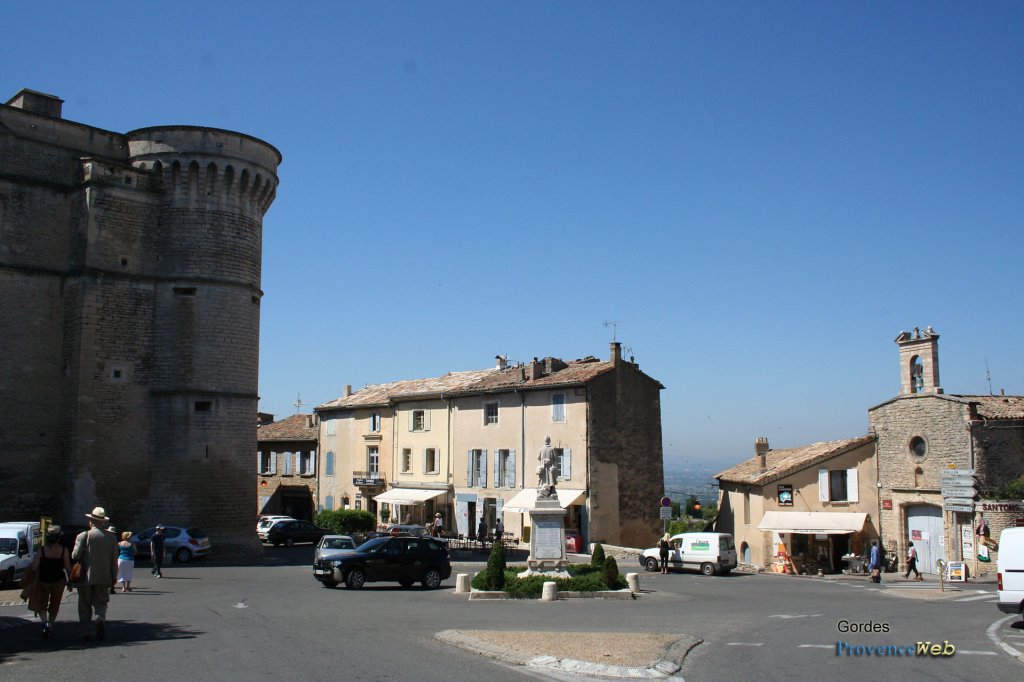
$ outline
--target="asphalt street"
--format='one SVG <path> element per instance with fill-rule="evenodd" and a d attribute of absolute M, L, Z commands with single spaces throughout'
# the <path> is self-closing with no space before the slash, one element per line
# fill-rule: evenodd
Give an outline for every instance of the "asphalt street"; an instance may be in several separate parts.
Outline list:
<path fill-rule="evenodd" d="M 439 590 L 405 589 L 389 584 L 369 584 L 362 590 L 326 589 L 311 577 L 310 547 L 268 549 L 266 563 L 252 566 L 218 565 L 209 560 L 168 567 L 162 580 L 151 578 L 144 564 L 137 567 L 133 593 L 112 595 L 107 639 L 103 644 L 81 642 L 77 632 L 75 595 L 62 608 L 55 639 L 42 641 L 37 624 L 23 606 L 0 606 L 0 678 L 23 680 L 129 680 L 158 673 L 186 677 L 197 682 L 240 678 L 293 680 L 504 680 L 545 679 L 547 673 L 508 665 L 440 643 L 433 635 L 445 629 L 552 632 L 552 637 L 572 637 L 572 632 L 609 632 L 609 646 L 614 646 L 614 633 L 684 633 L 703 639 L 688 655 L 678 677 L 694 682 L 723 680 L 820 680 L 823 674 L 858 679 L 945 680 L 979 679 L 1017 681 L 1024 677 L 1024 632 L 1020 618 L 1007 618 L 995 608 L 993 585 L 966 585 L 940 599 L 935 585 L 872 585 L 865 580 L 821 580 L 769 575 L 736 575 L 709 578 L 693 574 L 640 573 L 642 593 L 637 600 L 473 601 L 453 593 L 454 575 Z M 918 642 L 937 643 L 952 656 L 869 656 L 866 647 L 889 646 L 918 648 Z M 456 573 L 482 570 L 481 564 L 455 564 Z"/>

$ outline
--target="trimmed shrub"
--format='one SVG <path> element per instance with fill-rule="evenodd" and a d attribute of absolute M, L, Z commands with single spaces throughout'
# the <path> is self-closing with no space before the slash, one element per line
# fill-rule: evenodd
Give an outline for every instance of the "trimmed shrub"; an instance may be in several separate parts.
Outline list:
<path fill-rule="evenodd" d="M 504 548 L 502 542 L 496 540 L 493 544 L 486 568 L 484 572 L 483 589 L 490 591 L 499 591 L 504 589 L 506 581 L 506 570 L 504 554 Z"/>
<path fill-rule="evenodd" d="M 591 565 L 598 567 L 604 566 L 605 560 L 605 552 L 601 544 L 597 543 L 594 548 L 591 560 Z"/>
<path fill-rule="evenodd" d="M 623 576 L 618 575 L 611 585 L 606 583 L 603 574 L 603 568 L 582 564 L 574 564 L 568 567 L 568 571 L 572 577 L 555 579 L 558 591 L 577 591 L 581 592 L 602 591 L 610 589 L 624 589 L 627 585 Z M 543 590 L 543 583 L 551 579 L 544 576 L 532 576 L 520 579 L 517 574 L 525 570 L 526 566 L 514 566 L 506 569 L 504 573 L 505 584 L 503 589 L 512 598 L 539 598 Z M 473 589 L 486 590 L 485 581 L 486 571 L 476 575 L 471 582 Z"/>
<path fill-rule="evenodd" d="M 601 578 L 603 583 L 610 589 L 616 589 L 620 575 L 618 570 L 617 563 L 614 557 L 608 557 L 605 561 L 601 571 Z"/>
<path fill-rule="evenodd" d="M 318 513 L 314 521 L 317 526 L 329 529 L 336 533 L 344 534 L 356 532 L 366 532 L 374 530 L 376 526 L 374 514 L 368 511 L 347 509 L 349 510 L 340 510 L 322 511 Z"/>

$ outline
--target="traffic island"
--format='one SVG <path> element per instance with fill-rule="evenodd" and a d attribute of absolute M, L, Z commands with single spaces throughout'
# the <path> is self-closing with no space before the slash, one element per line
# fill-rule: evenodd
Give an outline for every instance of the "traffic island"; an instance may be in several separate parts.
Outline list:
<path fill-rule="evenodd" d="M 520 631 L 446 630 L 434 635 L 438 640 L 474 653 L 511 664 L 600 678 L 655 679 L 669 679 L 681 669 L 686 655 L 703 640 L 684 634 L 639 633 L 551 632 Z"/>

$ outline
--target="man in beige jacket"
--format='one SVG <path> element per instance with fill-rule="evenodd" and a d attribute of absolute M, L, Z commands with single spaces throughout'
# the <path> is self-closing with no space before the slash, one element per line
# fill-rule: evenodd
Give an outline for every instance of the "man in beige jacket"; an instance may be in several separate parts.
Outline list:
<path fill-rule="evenodd" d="M 112 535 L 103 529 L 111 523 L 102 507 L 95 507 L 91 514 L 85 515 L 89 521 L 89 530 L 81 533 L 76 537 L 72 558 L 81 563 L 83 580 L 76 588 L 79 594 L 78 613 L 85 641 L 91 641 L 91 625 L 94 609 L 96 617 L 96 638 L 101 641 L 105 639 L 105 621 L 110 592 L 116 576 L 117 552 L 116 543 Z"/>

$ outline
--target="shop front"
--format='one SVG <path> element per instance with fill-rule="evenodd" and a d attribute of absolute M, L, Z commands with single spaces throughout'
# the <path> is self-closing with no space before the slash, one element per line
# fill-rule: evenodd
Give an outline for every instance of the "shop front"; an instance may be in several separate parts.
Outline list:
<path fill-rule="evenodd" d="M 865 570 L 864 559 L 870 547 L 870 533 L 864 528 L 868 513 L 852 512 L 826 512 L 770 511 L 765 513 L 758 527 L 760 531 L 771 532 L 773 552 L 771 570 L 780 573 L 808 574 L 861 573 Z"/>
<path fill-rule="evenodd" d="M 446 500 L 449 490 L 445 488 L 393 488 L 385 492 L 377 495 L 373 499 L 381 511 L 381 523 L 401 523 L 427 526 L 433 520 L 435 513 L 441 513 L 446 523 L 449 516 Z"/>

